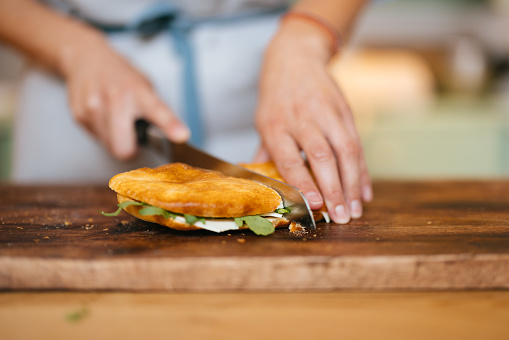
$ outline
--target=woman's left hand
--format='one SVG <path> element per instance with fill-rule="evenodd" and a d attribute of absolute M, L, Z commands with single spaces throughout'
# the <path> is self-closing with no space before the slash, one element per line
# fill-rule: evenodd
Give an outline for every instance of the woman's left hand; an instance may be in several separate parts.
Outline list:
<path fill-rule="evenodd" d="M 309 23 L 298 21 L 288 21 L 273 40 L 266 53 L 260 86 L 260 98 L 256 118 L 256 125 L 263 142 L 255 161 L 261 161 L 272 159 L 281 175 L 288 183 L 302 190 L 312 209 L 318 209 L 325 203 L 333 221 L 337 223 L 346 223 L 352 218 L 359 218 L 362 214 L 362 201 L 371 201 L 372 189 L 360 139 L 356 129 L 352 113 L 338 86 L 328 73 L 327 64 L 330 57 L 330 43 L 326 40 L 319 41 L 315 33 Z"/>

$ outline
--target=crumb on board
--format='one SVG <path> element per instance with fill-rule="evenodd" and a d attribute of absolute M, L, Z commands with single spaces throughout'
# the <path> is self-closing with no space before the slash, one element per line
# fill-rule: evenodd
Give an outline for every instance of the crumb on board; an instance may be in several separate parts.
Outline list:
<path fill-rule="evenodd" d="M 38 244 L 40 241 L 40 239 L 34 239 L 34 241 L 33 239 L 34 243 Z"/>
<path fill-rule="evenodd" d="M 127 225 L 128 223 L 128 221 L 124 220 L 122 220 L 121 223 L 121 225 Z"/>
<path fill-rule="evenodd" d="M 291 233 L 300 234 L 305 234 L 307 233 L 304 227 L 299 224 L 295 222 L 291 222 L 289 226 L 289 230 Z"/>
<path fill-rule="evenodd" d="M 241 244 L 243 244 L 247 241 L 243 238 L 237 238 L 237 242 Z"/>
<path fill-rule="evenodd" d="M 43 239 L 49 239 L 51 237 L 45 236 L 44 235 Z"/>
<path fill-rule="evenodd" d="M 73 224 L 71 222 L 66 220 L 65 222 L 64 220 L 64 225 L 67 226 L 69 226 Z"/>
<path fill-rule="evenodd" d="M 108 231 L 110 229 L 108 228 L 104 228 L 103 231 Z"/>

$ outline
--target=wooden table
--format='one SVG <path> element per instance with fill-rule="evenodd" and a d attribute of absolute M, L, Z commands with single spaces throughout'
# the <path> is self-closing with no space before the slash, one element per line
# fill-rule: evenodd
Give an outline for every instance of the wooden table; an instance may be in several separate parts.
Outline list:
<path fill-rule="evenodd" d="M 288 293 L 134 293 L 116 292 L 102 293 L 52 292 L 40 293 L 13 292 L 0 294 L 0 338 L 9 340 L 42 339 L 88 340 L 93 339 L 152 339 L 257 340 L 261 339 L 324 340 L 350 339 L 389 340 L 399 339 L 426 340 L 432 339 L 463 340 L 507 340 L 509 336 L 509 291 L 484 292 L 368 292 Z"/>
<path fill-rule="evenodd" d="M 258 237 L 248 232 L 217 234 L 209 232 L 179 232 L 139 221 L 127 215 L 111 219 L 98 214 L 98 210 L 114 210 L 116 196 L 106 187 L 74 186 L 0 186 L 0 288 L 0 339 L 89 339 L 93 338 L 152 339 L 258 339 L 262 338 L 301 339 L 509 339 L 509 181 L 444 181 L 440 182 L 379 182 L 375 184 L 375 201 L 366 205 L 364 217 L 345 226 L 320 224 L 318 230 L 296 235 L 283 228 L 270 237 Z"/>

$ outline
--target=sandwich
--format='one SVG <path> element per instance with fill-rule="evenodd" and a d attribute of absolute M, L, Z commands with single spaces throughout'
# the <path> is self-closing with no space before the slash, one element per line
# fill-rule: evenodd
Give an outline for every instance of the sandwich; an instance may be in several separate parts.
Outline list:
<path fill-rule="evenodd" d="M 290 225 L 284 214 L 290 212 L 283 206 L 281 196 L 274 190 L 262 184 L 249 180 L 227 176 L 217 171 L 207 170 L 180 163 L 171 163 L 155 168 L 142 168 L 118 174 L 111 178 L 108 186 L 117 193 L 118 209 L 115 213 L 102 213 L 107 216 L 116 216 L 123 210 L 137 218 L 179 230 L 190 230 L 205 229 L 217 232 L 238 229 L 250 229 L 258 235 L 267 235 L 272 233 L 276 227 L 281 227 Z"/>

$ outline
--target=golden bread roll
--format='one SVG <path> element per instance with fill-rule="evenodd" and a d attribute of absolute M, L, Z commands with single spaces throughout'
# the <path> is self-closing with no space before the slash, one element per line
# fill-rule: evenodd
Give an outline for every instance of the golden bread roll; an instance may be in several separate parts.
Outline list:
<path fill-rule="evenodd" d="M 148 168 L 142 168 L 119 174 L 113 177 L 109 183 L 111 189 L 129 199 L 147 203 L 175 213 L 205 217 L 222 218 L 227 218 L 261 214 L 274 211 L 283 204 L 280 195 L 271 188 L 250 180 L 226 176 L 218 172 L 197 168 L 181 163 L 172 163 L 152 169 Z"/>

